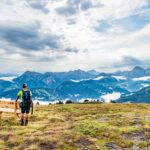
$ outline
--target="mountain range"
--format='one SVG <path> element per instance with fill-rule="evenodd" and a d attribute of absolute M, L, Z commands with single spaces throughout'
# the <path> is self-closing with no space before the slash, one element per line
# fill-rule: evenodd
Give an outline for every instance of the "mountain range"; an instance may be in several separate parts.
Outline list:
<path fill-rule="evenodd" d="M 122 102 L 131 103 L 150 103 L 150 86 L 145 88 L 144 88 L 139 91 L 138 91 L 131 95 L 125 96 L 123 96 L 116 101 L 122 103 Z"/>
<path fill-rule="evenodd" d="M 9 76 L 0 76 L 0 98 L 8 98 L 15 99 L 17 93 L 21 87 L 23 83 L 27 83 L 28 87 L 32 90 L 33 94 L 33 99 L 45 101 L 52 101 L 59 100 L 70 99 L 74 101 L 79 101 L 83 99 L 95 99 L 102 100 L 106 97 L 110 100 L 114 100 L 118 99 L 117 102 L 127 102 L 132 100 L 132 102 L 150 102 L 148 92 L 141 94 L 145 97 L 141 98 L 136 98 L 139 92 L 141 93 L 141 89 L 145 90 L 149 88 L 150 82 L 150 68 L 145 69 L 137 66 L 131 70 L 127 71 L 120 71 L 112 73 L 103 73 L 92 70 L 88 71 L 78 70 L 66 72 L 52 72 L 40 73 L 31 71 L 27 71 L 20 75 L 15 77 Z M 117 94 L 117 98 L 113 96 Z M 133 96 L 133 98 L 130 97 Z"/>

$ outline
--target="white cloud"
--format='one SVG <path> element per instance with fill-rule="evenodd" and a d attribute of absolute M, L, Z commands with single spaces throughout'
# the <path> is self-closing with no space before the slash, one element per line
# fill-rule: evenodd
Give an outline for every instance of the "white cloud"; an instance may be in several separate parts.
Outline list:
<path fill-rule="evenodd" d="M 133 61 L 120 66 L 115 64 L 123 63 L 122 62 L 126 56 L 136 58 L 143 65 L 147 67 L 150 54 L 149 48 L 150 48 L 149 38 L 150 32 L 150 25 L 147 21 L 141 28 L 137 28 L 135 31 L 129 30 L 129 26 L 123 22 L 128 17 L 133 16 L 129 21 L 130 25 L 133 24 L 132 19 L 134 19 L 134 15 L 150 17 L 149 13 L 150 9 L 148 6 L 150 0 L 125 0 L 112 0 L 108 1 L 104 0 L 93 0 L 89 1 L 87 0 L 69 1 L 67 0 L 57 1 L 52 0 L 44 2 L 40 0 L 40 3 L 32 0 L 29 1 L 25 0 L 1 0 L 0 3 L 1 10 L 0 23 L 0 27 L 2 26 L 21 27 L 19 28 L 27 27 L 26 32 L 32 32 L 27 28 L 35 23 L 39 23 L 39 28 L 37 29 L 38 37 L 33 44 L 35 46 L 41 42 L 46 35 L 54 35 L 60 38 L 55 39 L 59 46 L 57 50 L 50 47 L 44 42 L 42 42 L 43 46 L 37 50 L 27 49 L 23 50 L 22 45 L 13 45 L 7 39 L 6 34 L 2 36 L 2 31 L 0 31 L 1 38 L 0 45 L 0 61 L 4 66 L 0 71 L 23 71 L 27 70 L 48 71 L 57 71 L 79 69 L 98 69 L 102 71 L 111 71 L 130 67 L 133 65 Z M 71 7 L 73 7 L 74 11 L 69 12 Z M 134 26 L 143 23 L 141 22 L 137 22 Z M 26 43 L 27 38 L 24 38 L 24 43 Z M 36 28 L 31 28 L 33 32 Z M 61 10 L 58 14 L 58 9 Z M 47 36 L 51 42 L 52 40 Z M 65 15 L 61 14 L 64 12 Z M 31 41 L 30 38 L 27 40 Z"/>
<path fill-rule="evenodd" d="M 114 92 L 111 94 L 107 94 L 100 97 L 103 99 L 104 99 L 106 103 L 110 102 L 112 100 L 116 100 L 120 98 L 121 94 L 122 93 Z"/>
<path fill-rule="evenodd" d="M 118 80 L 126 80 L 126 77 L 122 76 L 112 76 Z"/>
<path fill-rule="evenodd" d="M 10 77 L 0 77 L 0 80 L 3 80 L 12 82 L 14 78 L 15 80 L 16 76 L 12 76 Z"/>
<path fill-rule="evenodd" d="M 135 81 L 149 81 L 150 80 L 150 76 L 144 76 L 146 77 L 134 78 L 131 80 Z"/>

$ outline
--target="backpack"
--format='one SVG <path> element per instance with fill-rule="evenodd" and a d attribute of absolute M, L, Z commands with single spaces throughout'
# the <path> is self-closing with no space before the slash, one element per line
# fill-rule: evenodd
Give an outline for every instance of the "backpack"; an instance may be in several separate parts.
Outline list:
<path fill-rule="evenodd" d="M 23 91 L 22 89 L 23 94 L 22 99 L 23 99 L 23 103 L 26 104 L 30 104 L 31 102 L 31 100 L 30 91 Z"/>

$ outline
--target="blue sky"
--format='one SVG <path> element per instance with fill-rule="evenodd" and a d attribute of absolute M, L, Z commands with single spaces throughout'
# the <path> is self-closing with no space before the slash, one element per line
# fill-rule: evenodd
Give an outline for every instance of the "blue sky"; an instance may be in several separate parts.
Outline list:
<path fill-rule="evenodd" d="M 150 41 L 150 0 L 105 0 L 46 0 L 1 0 L 0 3 L 0 66 L 0 72 L 22 72 L 28 70 L 41 71 L 39 72 L 50 71 L 65 71 L 79 69 L 89 70 L 94 69 L 101 71 L 111 72 L 112 71 L 129 69 L 137 65 L 145 67 L 150 67 Z"/>

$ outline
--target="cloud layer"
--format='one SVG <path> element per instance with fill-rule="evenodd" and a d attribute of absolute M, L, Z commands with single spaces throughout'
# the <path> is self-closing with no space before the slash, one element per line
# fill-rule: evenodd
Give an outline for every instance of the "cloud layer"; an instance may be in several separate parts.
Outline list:
<path fill-rule="evenodd" d="M 26 70 L 45 71 L 62 71 L 78 69 L 83 69 L 87 70 L 92 69 L 96 69 L 100 71 L 112 71 L 120 69 L 128 69 L 136 65 L 140 65 L 144 67 L 149 67 L 150 45 L 149 41 L 150 37 L 150 0 L 132 0 L 134 1 L 126 0 L 112 0 L 108 1 L 104 0 L 51 0 L 47 1 L 39 0 L 40 1 L 32 0 L 0 0 L 0 14 L 1 12 L 0 21 L 0 63 L 5 67 L 1 67 L 0 72 L 21 72 Z"/>

